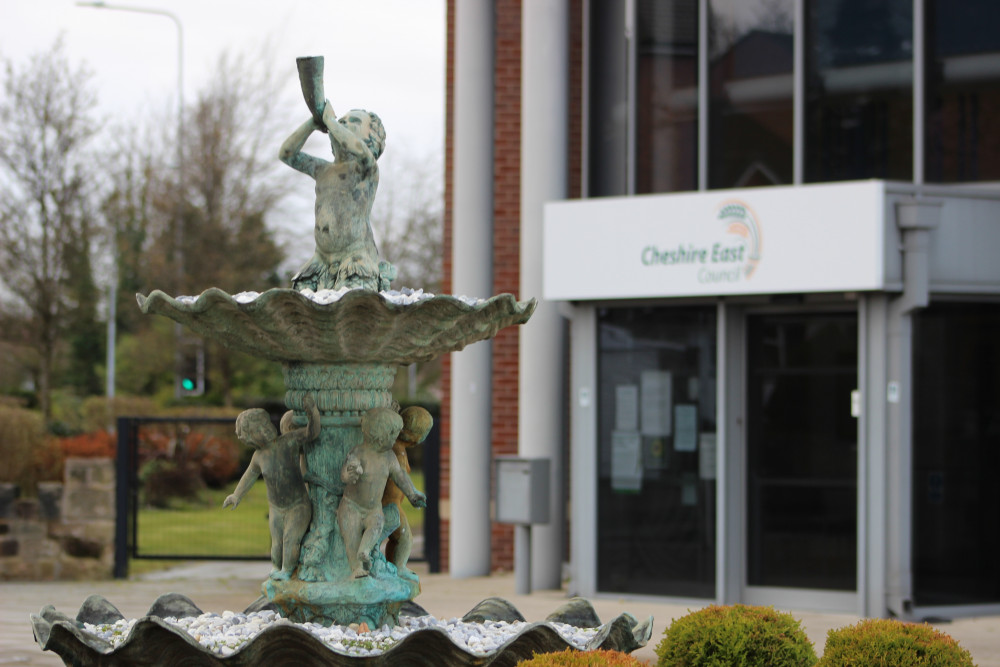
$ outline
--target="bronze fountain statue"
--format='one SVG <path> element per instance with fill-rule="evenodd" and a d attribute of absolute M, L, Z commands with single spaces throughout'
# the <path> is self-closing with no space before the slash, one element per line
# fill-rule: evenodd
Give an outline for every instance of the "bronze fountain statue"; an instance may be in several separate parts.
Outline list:
<path fill-rule="evenodd" d="M 197 297 L 171 297 L 158 290 L 136 297 L 143 313 L 169 316 L 199 335 L 215 339 L 228 347 L 283 364 L 287 412 L 279 434 L 261 412 L 246 410 L 236 421 L 236 435 L 255 451 L 249 467 L 223 506 L 235 508 L 257 477 L 264 476 L 269 499 L 273 570 L 261 586 L 261 604 L 271 604 L 288 620 L 333 625 L 397 625 L 401 609 L 420 593 L 419 579 L 406 565 L 410 548 L 409 526 L 399 507 L 404 497 L 417 508 L 427 501 L 409 480 L 406 448 L 422 441 L 431 427 L 430 415 L 413 408 L 401 413 L 390 392 L 398 366 L 429 360 L 496 335 L 503 327 L 526 323 L 535 309 L 535 299 L 519 302 L 510 293 L 476 300 L 443 295 L 401 299 L 389 289 L 396 272 L 390 263 L 378 257 L 369 217 L 379 181 L 378 160 L 385 147 L 385 131 L 376 113 L 355 109 L 338 118 L 323 92 L 323 58 L 298 58 L 299 79 L 311 116 L 282 143 L 279 159 L 315 180 L 315 252 L 292 279 L 292 287 L 232 296 L 212 287 Z M 134 626 L 130 640 L 114 652 L 49 607 L 31 618 L 40 646 L 59 652 L 69 664 L 101 664 L 113 652 L 122 664 L 146 664 L 142 658 L 151 644 L 167 646 L 196 658 L 199 650 L 163 631 L 166 624 L 152 613 Z M 593 646 L 630 651 L 648 641 L 652 619 L 640 625 L 627 613 L 603 627 Z M 311 642 L 287 627 L 270 629 L 231 657 L 235 664 L 256 664 L 288 643 Z M 566 642 L 542 624 L 533 624 L 505 649 L 512 655 L 565 648 Z M 482 664 L 479 660 L 428 636 L 406 650 L 441 660 L 414 664 Z M 308 137 L 315 131 L 328 133 L 334 160 L 328 161 L 301 151 Z M 346 664 L 343 654 L 309 664 Z"/>

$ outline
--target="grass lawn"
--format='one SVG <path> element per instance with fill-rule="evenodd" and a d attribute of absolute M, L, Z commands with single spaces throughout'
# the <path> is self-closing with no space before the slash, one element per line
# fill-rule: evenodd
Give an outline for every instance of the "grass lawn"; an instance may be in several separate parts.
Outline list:
<path fill-rule="evenodd" d="M 268 508 L 265 485 L 259 480 L 246 495 L 236 510 L 222 507 L 222 502 L 235 486 L 235 482 L 225 489 L 204 491 L 197 500 L 177 501 L 170 509 L 140 508 L 137 525 L 137 553 L 141 556 L 252 556 L 269 557 L 270 537 L 267 518 Z M 415 535 L 423 533 L 424 511 L 412 507 L 408 501 L 403 501 L 403 507 Z M 160 568 L 177 561 L 131 559 L 130 572 L 137 573 Z M 424 488 L 423 472 L 414 470 L 410 476 L 418 490 Z"/>
<path fill-rule="evenodd" d="M 137 554 L 142 555 L 168 555 L 268 556 L 270 547 L 266 490 L 262 483 L 253 487 L 236 510 L 221 507 L 223 501 L 232 489 L 205 490 L 196 501 L 178 502 L 169 509 L 144 508 L 139 511 L 137 530 Z"/>

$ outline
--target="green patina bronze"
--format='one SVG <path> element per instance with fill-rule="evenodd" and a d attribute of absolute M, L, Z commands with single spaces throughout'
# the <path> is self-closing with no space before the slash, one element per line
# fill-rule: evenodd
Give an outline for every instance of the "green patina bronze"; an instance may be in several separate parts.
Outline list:
<path fill-rule="evenodd" d="M 251 469 L 226 503 L 234 505 L 259 473 L 267 481 L 272 515 L 272 540 L 281 543 L 271 551 L 275 569 L 262 586 L 263 593 L 292 621 L 345 624 L 366 622 L 372 627 L 397 622 L 400 606 L 420 593 L 419 579 L 405 566 L 409 542 L 399 552 L 394 544 L 388 560 L 379 546 L 400 529 L 399 495 L 420 506 L 423 496 L 413 490 L 406 475 L 405 456 L 393 451 L 399 443 L 420 441 L 404 429 L 390 390 L 398 366 L 428 360 L 496 335 L 504 327 L 527 322 L 536 306 L 534 299 L 520 303 L 509 293 L 474 302 L 449 296 L 435 296 L 404 304 L 385 297 L 396 270 L 377 256 L 369 219 L 378 181 L 377 159 L 384 148 L 385 135 L 377 116 L 357 109 L 338 119 L 323 94 L 322 57 L 298 59 L 299 75 L 310 116 L 282 145 L 280 159 L 316 180 L 315 254 L 293 279 L 293 289 L 273 289 L 251 298 L 236 298 L 212 287 L 196 298 L 173 298 L 159 291 L 136 296 L 143 313 L 168 316 L 200 335 L 216 339 L 230 348 L 282 363 L 286 388 L 285 402 L 291 413 L 286 431 L 261 434 L 249 427 L 254 418 L 241 416 L 237 434 L 257 449 Z M 304 483 L 307 489 L 310 518 L 302 542 L 289 548 L 287 536 L 301 532 L 289 507 Z M 300 151 L 307 137 L 316 130 L 328 132 L 335 160 L 329 162 Z M 310 297 L 310 291 L 350 289 L 329 303 Z M 301 471 L 277 468 L 295 459 L 290 452 L 304 452 Z M 288 515 L 292 525 L 276 525 L 273 518 Z M 357 546 L 350 555 L 345 543 Z"/>

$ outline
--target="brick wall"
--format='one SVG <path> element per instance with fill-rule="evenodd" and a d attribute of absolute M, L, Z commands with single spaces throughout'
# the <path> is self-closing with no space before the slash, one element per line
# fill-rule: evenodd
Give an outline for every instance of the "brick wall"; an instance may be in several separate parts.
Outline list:
<path fill-rule="evenodd" d="M 65 462 L 64 483 L 39 483 L 38 498 L 19 498 L 16 487 L 9 485 L 0 486 L 0 580 L 106 579 L 112 577 L 114 554 L 115 507 L 115 473 L 112 459 L 78 459 L 70 458 Z"/>
<path fill-rule="evenodd" d="M 520 156 L 521 90 L 521 0 L 495 0 L 495 35 L 494 122 L 494 294 L 509 292 L 521 299 L 536 295 L 520 295 Z M 518 327 L 507 327 L 493 341 L 493 385 L 491 437 L 493 456 L 517 453 L 518 403 Z M 580 162 L 582 42 L 582 2 L 570 0 L 570 117 L 567 124 L 570 137 L 569 171 L 570 197 L 580 195 Z M 452 170 L 452 120 L 453 116 L 455 0 L 447 0 L 446 111 L 444 252 L 444 291 L 451 294 Z M 441 429 L 442 508 L 449 508 L 450 458 L 450 354 L 443 363 Z M 493 524 L 491 528 L 492 546 L 491 566 L 493 570 L 510 570 L 513 565 L 513 526 Z M 443 517 L 441 526 L 442 570 L 448 570 L 448 520 Z"/>

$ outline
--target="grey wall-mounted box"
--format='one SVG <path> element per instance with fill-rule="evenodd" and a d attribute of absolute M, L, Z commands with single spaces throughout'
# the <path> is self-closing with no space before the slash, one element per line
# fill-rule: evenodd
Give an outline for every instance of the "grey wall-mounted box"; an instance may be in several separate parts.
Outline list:
<path fill-rule="evenodd" d="M 550 487 L 550 460 L 543 458 L 505 457 L 495 458 L 496 491 L 495 520 L 500 523 L 522 524 L 526 525 L 549 523 Z"/>

